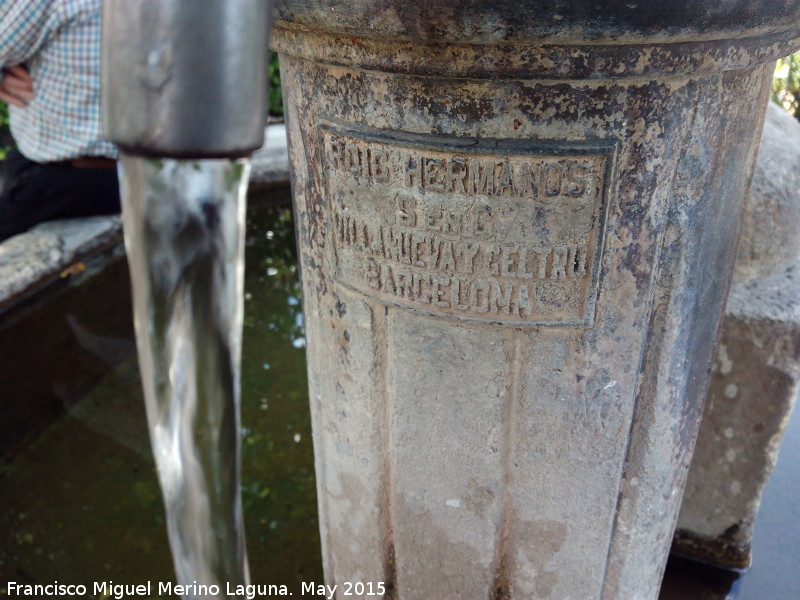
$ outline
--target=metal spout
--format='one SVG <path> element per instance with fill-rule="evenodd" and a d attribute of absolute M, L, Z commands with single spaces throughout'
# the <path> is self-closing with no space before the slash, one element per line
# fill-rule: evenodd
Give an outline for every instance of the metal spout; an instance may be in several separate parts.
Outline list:
<path fill-rule="evenodd" d="M 176 158 L 232 158 L 246 156 L 263 145 L 267 94 L 268 39 L 271 0 L 103 0 L 101 77 L 101 109 L 105 136 L 129 154 Z"/>

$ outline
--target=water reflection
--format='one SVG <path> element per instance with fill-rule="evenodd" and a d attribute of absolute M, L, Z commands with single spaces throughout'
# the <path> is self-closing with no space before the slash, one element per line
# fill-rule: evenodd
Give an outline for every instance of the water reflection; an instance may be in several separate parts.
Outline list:
<path fill-rule="evenodd" d="M 145 579 L 169 581 L 174 579 L 154 466 L 147 445 L 147 431 L 135 357 L 113 354 L 118 364 L 72 400 L 69 411 L 5 465 L 0 476 L 0 495 L 6 510 L 0 512 L 0 529 L 10 533 L 0 544 L 0 581 L 48 582 L 56 579 L 81 583 L 103 577 L 119 583 L 137 583 Z M 322 580 L 316 512 L 316 499 L 306 385 L 303 326 L 291 214 L 284 202 L 282 207 L 268 206 L 250 213 L 246 231 L 245 308 L 242 371 L 242 494 L 253 583 L 278 583 L 299 589 L 299 581 Z M 103 284 L 96 280 L 75 291 L 85 303 L 102 303 L 102 310 L 84 310 L 76 331 L 74 315 L 61 326 L 60 352 L 69 356 L 68 343 L 82 350 L 91 340 L 92 351 L 108 347 L 132 349 L 132 339 L 91 320 L 92 312 L 130 315 L 127 275 L 124 271 Z M 28 326 L 50 319 L 65 321 L 61 311 L 72 302 L 61 301 L 50 308 L 51 318 L 38 313 Z M 30 361 L 42 347 L 33 342 L 25 350 Z M 8 335 L 20 340 L 18 329 Z M 59 369 L 58 389 L 64 387 Z M 27 403 L 36 403 L 37 397 L 27 397 Z"/>

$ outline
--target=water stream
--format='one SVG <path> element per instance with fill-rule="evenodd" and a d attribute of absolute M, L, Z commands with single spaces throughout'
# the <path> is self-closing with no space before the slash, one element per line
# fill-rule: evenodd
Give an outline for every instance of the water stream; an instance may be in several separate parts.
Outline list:
<path fill-rule="evenodd" d="M 249 583 L 243 528 L 239 465 L 239 386 L 243 303 L 245 196 L 249 166 L 246 161 L 213 160 L 189 161 L 121 157 L 125 241 L 133 288 L 134 320 L 151 442 L 166 509 L 168 531 L 178 585 L 190 586 L 184 598 L 213 597 L 205 586 L 219 586 L 219 597 L 225 597 L 226 583 L 233 587 Z"/>

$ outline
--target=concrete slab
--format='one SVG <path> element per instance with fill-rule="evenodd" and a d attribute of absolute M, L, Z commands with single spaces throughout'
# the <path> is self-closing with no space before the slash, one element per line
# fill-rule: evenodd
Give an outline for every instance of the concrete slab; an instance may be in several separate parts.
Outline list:
<path fill-rule="evenodd" d="M 674 548 L 677 552 L 730 568 L 746 568 L 750 563 L 750 543 L 763 489 L 775 465 L 780 442 L 794 406 L 800 380 L 800 259 L 782 274 L 733 287 L 698 440 L 679 519 Z"/>
<path fill-rule="evenodd" d="M 258 190 L 273 187 L 289 185 L 289 164 L 286 134 L 286 127 L 284 123 L 276 123 L 268 126 L 266 130 L 266 137 L 264 146 L 251 156 L 250 190 Z"/>
<path fill-rule="evenodd" d="M 0 306 L 4 306 L 31 291 L 44 281 L 61 273 L 81 257 L 107 246 L 121 242 L 121 220 L 119 216 L 63 220 L 43 223 L 26 232 L 13 237 L 0 244 Z"/>

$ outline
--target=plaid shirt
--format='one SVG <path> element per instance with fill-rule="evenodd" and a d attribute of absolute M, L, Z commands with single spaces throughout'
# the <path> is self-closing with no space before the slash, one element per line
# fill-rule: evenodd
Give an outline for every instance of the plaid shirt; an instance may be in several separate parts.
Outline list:
<path fill-rule="evenodd" d="M 85 156 L 116 156 L 115 145 L 101 139 L 99 100 L 99 73 L 101 0 L 0 0 L 0 65 L 7 67 L 19 64 L 25 64 L 32 78 L 35 97 L 25 108 L 9 107 L 11 131 L 23 156 L 38 162 L 50 162 Z"/>

